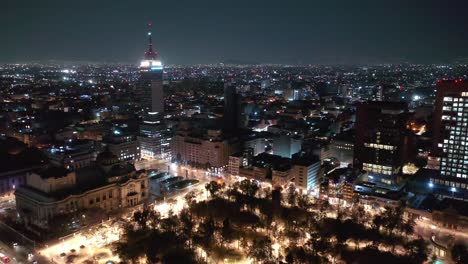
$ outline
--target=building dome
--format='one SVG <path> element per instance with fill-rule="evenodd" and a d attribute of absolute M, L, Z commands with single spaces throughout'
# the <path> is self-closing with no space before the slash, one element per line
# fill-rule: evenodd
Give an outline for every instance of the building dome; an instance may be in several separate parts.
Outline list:
<path fill-rule="evenodd" d="M 114 165 L 119 163 L 118 157 L 107 149 L 106 150 L 98 154 L 96 160 L 96 164 L 102 166 L 109 166 Z"/>

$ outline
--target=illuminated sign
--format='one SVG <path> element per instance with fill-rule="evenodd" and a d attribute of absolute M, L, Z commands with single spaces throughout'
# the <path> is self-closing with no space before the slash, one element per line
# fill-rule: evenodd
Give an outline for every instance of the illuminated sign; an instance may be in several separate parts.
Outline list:
<path fill-rule="evenodd" d="M 468 97 L 468 92 L 462 92 L 461 95 L 463 97 Z"/>
<path fill-rule="evenodd" d="M 141 60 L 140 67 L 153 67 L 151 68 L 157 67 L 162 69 L 162 65 L 161 61 L 149 60 L 143 60 L 142 62 Z"/>

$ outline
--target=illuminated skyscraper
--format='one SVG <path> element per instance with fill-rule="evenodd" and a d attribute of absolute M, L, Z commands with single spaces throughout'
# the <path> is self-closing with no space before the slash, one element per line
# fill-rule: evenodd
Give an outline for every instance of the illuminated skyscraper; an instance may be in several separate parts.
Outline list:
<path fill-rule="evenodd" d="M 153 50 L 152 35 L 151 31 L 148 31 L 148 49 L 145 53 L 145 57 L 140 64 L 140 77 L 138 85 L 138 89 L 140 90 L 140 99 L 142 108 L 145 113 L 152 112 L 163 113 L 164 111 L 163 77 L 163 66 L 157 52 Z M 151 23 L 147 25 L 151 28 Z"/>
<path fill-rule="evenodd" d="M 437 89 L 436 106 L 434 117 L 433 132 L 434 148 L 435 152 L 440 157 L 440 175 L 430 179 L 429 185 L 437 193 L 443 196 L 449 196 L 461 199 L 468 200 L 468 81 L 464 80 L 453 80 L 451 81 L 439 81 Z"/>
<path fill-rule="evenodd" d="M 140 64 L 140 77 L 138 86 L 142 109 L 144 113 L 143 117 L 143 121 L 140 125 L 140 135 L 137 137 L 140 143 L 141 157 L 148 159 L 165 157 L 170 153 L 169 148 L 169 142 L 171 139 L 171 131 L 166 125 L 163 120 L 164 106 L 163 81 L 163 66 L 160 60 L 157 52 L 153 50 L 152 36 L 150 30 L 148 33 L 148 49 L 145 53 L 145 57 Z"/>
<path fill-rule="evenodd" d="M 140 135 L 137 137 L 140 143 L 141 157 L 146 159 L 161 158 L 166 158 L 170 153 L 170 141 L 172 137 L 172 133 L 170 128 L 168 128 L 166 124 L 162 118 L 155 112 L 147 115 L 144 120 L 140 125 Z"/>

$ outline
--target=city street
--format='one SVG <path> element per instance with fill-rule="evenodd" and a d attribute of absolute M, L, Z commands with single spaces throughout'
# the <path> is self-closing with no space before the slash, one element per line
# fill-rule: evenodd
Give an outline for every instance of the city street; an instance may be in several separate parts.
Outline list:
<path fill-rule="evenodd" d="M 11 195 L 7 195 L 0 197 L 0 214 L 4 213 L 7 209 L 14 209 L 15 207 L 15 197 L 12 193 Z"/>
<path fill-rule="evenodd" d="M 10 259 L 10 263 L 13 264 L 17 264 L 28 263 L 23 257 L 12 249 L 12 247 L 0 241 L 0 253 L 2 253 L 9 257 Z"/>

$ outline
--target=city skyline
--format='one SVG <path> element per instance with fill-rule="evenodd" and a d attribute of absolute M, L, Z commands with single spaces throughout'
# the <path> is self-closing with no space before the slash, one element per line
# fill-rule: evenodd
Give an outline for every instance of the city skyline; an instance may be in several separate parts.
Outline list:
<path fill-rule="evenodd" d="M 224 263 L 254 264 L 353 263 L 457 264 L 468 263 L 468 55 L 464 25 L 468 25 L 468 5 L 457 0 L 443 6 L 436 1 L 308 1 L 199 1 L 173 4 L 157 0 L 80 2 L 7 0 L 0 15 L 0 59 L 0 263 L 193 264 Z"/>
<path fill-rule="evenodd" d="M 0 36 L 7 41 L 0 42 L 0 62 L 36 62 L 61 61 L 137 63 L 143 56 L 141 52 L 146 23 L 152 20 L 155 48 L 161 51 L 164 64 L 181 64 L 185 65 L 217 63 L 249 64 L 268 63 L 301 65 L 310 64 L 367 64 L 390 63 L 438 63 L 467 62 L 468 54 L 464 48 L 468 43 L 468 39 L 461 25 L 468 23 L 468 19 L 464 15 L 468 5 L 462 1 L 452 1 L 450 5 L 439 5 L 437 1 L 393 1 L 389 3 L 376 3 L 365 1 L 359 4 L 336 1 L 321 3 L 314 1 L 287 3 L 274 1 L 238 2 L 231 4 L 208 1 L 185 3 L 183 9 L 173 4 L 158 1 L 131 3 L 101 1 L 97 3 L 63 3 L 54 0 L 39 4 L 32 1 L 9 1 L 1 12 L 0 23 L 11 26 L 0 28 Z"/>

